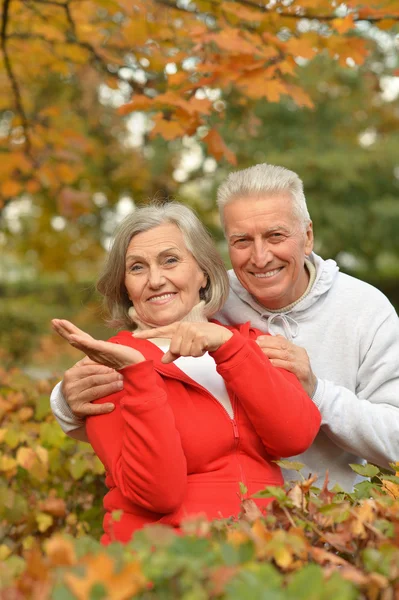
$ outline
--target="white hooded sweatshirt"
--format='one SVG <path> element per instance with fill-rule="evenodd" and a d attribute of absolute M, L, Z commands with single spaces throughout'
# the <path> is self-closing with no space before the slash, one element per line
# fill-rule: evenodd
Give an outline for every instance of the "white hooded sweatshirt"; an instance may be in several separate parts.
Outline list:
<path fill-rule="evenodd" d="M 280 334 L 307 351 L 312 369 L 317 378 L 317 388 L 312 398 L 322 414 L 322 428 L 312 446 L 304 453 L 294 458 L 306 464 L 303 474 L 318 474 L 322 479 L 328 469 L 330 485 L 337 483 L 346 490 L 351 490 L 359 478 L 347 465 L 367 461 L 386 467 L 391 462 L 399 461 L 399 319 L 392 305 L 381 292 L 369 284 L 340 272 L 334 260 L 324 260 L 313 253 L 310 258 L 316 268 L 316 278 L 308 294 L 286 312 L 270 312 L 261 305 L 243 288 L 233 271 L 229 272 L 231 290 L 227 302 L 215 318 L 228 325 L 250 321 L 254 327 L 274 335 Z M 298 479 L 297 472 L 284 470 L 286 480 Z"/>

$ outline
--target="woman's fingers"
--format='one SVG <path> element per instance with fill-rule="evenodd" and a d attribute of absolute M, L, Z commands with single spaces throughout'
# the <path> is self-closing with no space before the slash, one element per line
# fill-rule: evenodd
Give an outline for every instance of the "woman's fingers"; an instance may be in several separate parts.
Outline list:
<path fill-rule="evenodd" d="M 176 322 L 169 325 L 158 327 L 151 329 L 142 330 L 133 332 L 133 337 L 140 339 L 159 338 L 165 337 L 166 338 L 171 338 L 176 332 L 180 326 L 180 322 Z"/>

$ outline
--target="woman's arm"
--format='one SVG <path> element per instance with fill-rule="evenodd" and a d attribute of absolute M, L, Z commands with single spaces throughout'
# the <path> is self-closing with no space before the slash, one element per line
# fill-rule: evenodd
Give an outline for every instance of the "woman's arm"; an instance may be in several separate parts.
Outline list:
<path fill-rule="evenodd" d="M 125 497 L 146 509 L 159 513 L 171 513 L 181 505 L 185 492 L 187 476 L 187 466 L 179 434 L 176 428 L 173 412 L 167 401 L 166 392 L 160 387 L 151 360 L 123 369 L 124 381 L 124 390 L 98 402 L 113 402 L 116 408 L 111 414 L 87 417 L 86 428 L 89 439 L 96 453 Z"/>
<path fill-rule="evenodd" d="M 246 339 L 235 330 L 232 337 L 215 351 L 210 353 L 216 362 L 218 372 L 224 379 L 228 388 L 236 395 L 270 455 L 280 457 L 288 457 L 301 453 L 311 445 L 319 430 L 321 418 L 318 409 L 308 396 L 295 376 L 287 371 L 273 367 L 254 340 Z"/>
<path fill-rule="evenodd" d="M 124 496 L 136 504 L 157 513 L 167 513 L 175 511 L 180 505 L 184 497 L 187 475 L 187 466 L 179 434 L 176 428 L 173 412 L 167 401 L 166 391 L 160 386 L 152 362 L 146 360 L 141 352 L 134 348 L 132 336 L 119 334 L 109 342 L 96 340 L 68 321 L 62 320 L 53 320 L 53 325 L 57 332 L 71 344 L 84 352 L 94 360 L 120 371 L 124 379 L 124 387 L 122 391 L 102 399 L 98 403 L 115 403 L 115 410 L 108 414 L 89 417 L 86 422 L 86 429 L 89 440 L 103 464 Z"/>

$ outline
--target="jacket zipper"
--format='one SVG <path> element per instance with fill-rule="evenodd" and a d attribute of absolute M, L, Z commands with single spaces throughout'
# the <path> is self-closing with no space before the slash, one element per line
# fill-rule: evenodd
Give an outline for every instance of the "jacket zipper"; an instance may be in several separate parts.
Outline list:
<path fill-rule="evenodd" d="M 234 440 L 234 451 L 240 475 L 240 480 L 246 488 L 246 480 L 243 468 L 239 458 L 239 454 L 238 449 L 240 441 L 240 435 L 238 425 L 236 419 L 236 408 L 234 398 L 232 401 L 233 418 L 231 418 L 226 408 L 205 388 L 187 376 L 187 381 L 186 379 L 175 374 L 172 376 L 168 373 L 157 367 L 156 370 L 167 377 L 176 379 L 184 383 L 188 383 L 194 387 L 196 387 L 212 399 L 212 401 L 217 403 L 218 407 L 224 412 L 232 425 Z M 241 493 L 240 498 L 241 500 Z"/>

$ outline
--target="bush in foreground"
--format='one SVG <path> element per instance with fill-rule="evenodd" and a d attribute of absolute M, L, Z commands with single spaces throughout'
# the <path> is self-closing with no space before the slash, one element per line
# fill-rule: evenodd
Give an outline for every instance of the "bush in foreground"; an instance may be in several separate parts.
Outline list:
<path fill-rule="evenodd" d="M 55 424 L 48 408 L 49 382 L 34 382 L 16 371 L 1 374 L 0 405 L 0 600 L 101 600 L 126 600 L 130 598 L 173 600 L 231 599 L 300 600 L 350 600 L 354 599 L 395 600 L 399 599 L 399 476 L 381 473 L 374 465 L 352 466 L 356 471 L 373 479 L 359 484 L 351 495 L 338 489 L 328 490 L 327 483 L 320 490 L 314 487 L 315 478 L 311 477 L 287 489 L 269 487 L 258 494 L 275 497 L 275 503 L 262 515 L 241 485 L 242 513 L 240 520 L 207 522 L 199 517 L 185 521 L 182 536 L 167 527 L 154 526 L 137 533 L 133 541 L 124 547 L 116 542 L 105 548 L 98 543 L 101 527 L 101 501 L 104 493 L 102 467 L 88 446 L 68 439 Z M 281 461 L 280 465 L 300 470 L 300 464 Z"/>

